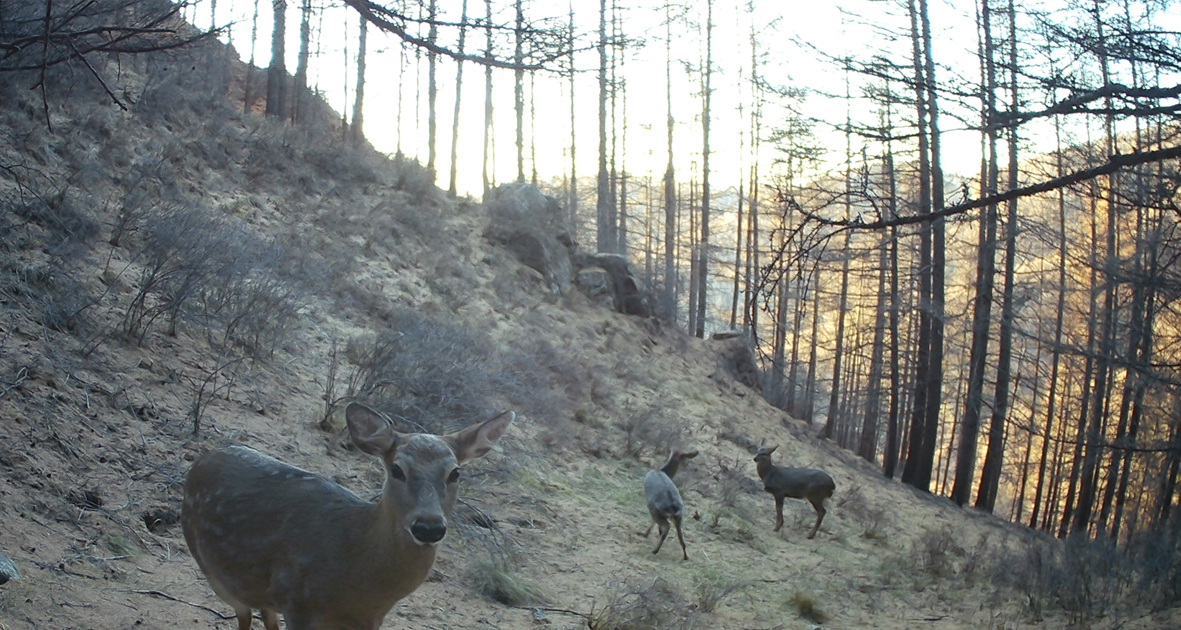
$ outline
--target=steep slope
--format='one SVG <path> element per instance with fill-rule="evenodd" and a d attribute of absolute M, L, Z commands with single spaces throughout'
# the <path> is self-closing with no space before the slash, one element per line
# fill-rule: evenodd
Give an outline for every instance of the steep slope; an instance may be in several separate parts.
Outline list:
<path fill-rule="evenodd" d="M 457 535 L 448 538 L 432 578 L 388 616 L 386 628 L 532 627 L 534 612 L 492 599 L 541 604 L 555 627 L 636 628 L 802 628 L 823 620 L 837 627 L 1005 627 L 1034 622 L 1062 628 L 1078 617 L 1050 611 L 1040 617 L 1016 591 L 991 585 L 997 555 L 1047 541 L 881 478 L 876 469 L 823 441 L 729 376 L 719 342 L 697 341 L 656 322 L 612 314 L 575 293 L 556 297 L 538 275 L 483 238 L 486 219 L 478 203 L 445 198 L 419 167 L 342 144 L 327 122 L 301 130 L 239 112 L 241 69 L 218 44 L 123 64 L 121 78 L 132 110 L 121 113 L 80 70 L 53 75 L 49 130 L 34 94 L 11 83 L 1 88 L 0 199 L 5 204 L 0 363 L 0 545 L 22 570 L 22 579 L 0 587 L 0 628 L 231 627 L 229 608 L 215 597 L 187 553 L 176 519 L 184 470 L 200 452 L 230 442 L 248 444 L 372 496 L 381 482 L 379 467 L 348 446 L 337 415 L 325 413 L 380 335 L 403 334 L 406 363 L 444 357 L 465 370 L 445 373 L 472 397 L 457 417 L 415 417 L 415 421 L 461 425 L 496 407 L 513 406 L 520 418 L 496 452 L 469 472 Z M 784 530 L 773 534 L 773 504 L 755 479 L 750 446 L 778 443 L 777 463 L 825 468 L 838 486 L 817 539 L 804 539 L 814 515 L 806 502 L 788 502 Z M 686 504 L 689 562 L 667 548 L 653 557 L 639 480 L 677 444 L 701 451 L 676 477 Z M 214 284 L 197 311 L 179 305 L 181 295 L 145 291 L 156 263 Z M 1128 614 L 1112 609 L 1098 624 L 1125 622 Z M 212 272 L 197 263 L 226 260 Z"/>

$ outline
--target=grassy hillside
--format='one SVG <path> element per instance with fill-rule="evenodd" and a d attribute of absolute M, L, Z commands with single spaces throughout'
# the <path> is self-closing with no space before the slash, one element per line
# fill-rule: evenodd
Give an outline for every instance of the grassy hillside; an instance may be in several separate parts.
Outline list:
<path fill-rule="evenodd" d="M 1146 573 L 1100 547 L 1071 548 L 883 479 L 877 469 L 815 437 L 809 427 L 771 407 L 729 374 L 723 342 L 695 340 L 659 322 L 614 314 L 576 293 L 555 297 L 537 274 L 483 238 L 486 216 L 478 202 L 446 198 L 419 166 L 343 144 L 329 114 L 300 129 L 241 112 L 243 68 L 217 43 L 162 55 L 94 60 L 117 81 L 129 111 L 119 110 L 84 68 L 58 67 L 47 77 L 49 126 L 31 75 L 0 82 L 0 381 L 0 550 L 13 557 L 23 577 L 0 587 L 0 629 L 173 627 L 228 628 L 233 624 L 188 555 L 177 520 L 184 472 L 202 451 L 239 442 L 334 479 L 366 497 L 377 494 L 381 469 L 349 445 L 334 403 L 388 357 L 387 375 L 406 385 L 383 392 L 385 409 L 434 430 L 467 424 L 505 407 L 519 417 L 498 451 L 473 466 L 462 488 L 457 531 L 446 539 L 432 578 L 388 615 L 386 628 L 533 627 L 534 605 L 558 628 L 924 628 L 1070 626 L 1149 628 L 1181 625 L 1162 588 L 1139 583 Z M 817 538 L 805 539 L 815 516 L 806 502 L 789 501 L 783 531 L 773 534 L 773 502 L 755 478 L 751 446 L 778 443 L 777 463 L 825 468 L 838 486 Z M 672 542 L 654 557 L 640 480 L 674 445 L 701 451 L 676 477 L 687 505 L 688 563 Z"/>

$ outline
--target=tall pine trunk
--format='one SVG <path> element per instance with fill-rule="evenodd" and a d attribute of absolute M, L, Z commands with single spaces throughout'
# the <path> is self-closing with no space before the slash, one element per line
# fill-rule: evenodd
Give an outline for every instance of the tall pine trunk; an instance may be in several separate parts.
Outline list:
<path fill-rule="evenodd" d="M 455 98 L 452 127 L 450 155 L 449 185 L 448 189 L 450 196 L 455 196 L 457 192 L 457 171 L 458 143 L 460 120 L 462 87 L 463 81 L 463 59 L 458 59 L 457 64 L 455 91 Z M 465 48 L 467 25 L 467 0 L 462 0 L 459 38 L 456 51 L 462 56 Z"/>
<path fill-rule="evenodd" d="M 269 117 L 281 117 L 285 115 L 286 89 L 287 75 L 285 63 L 285 24 L 286 0 L 272 0 L 273 16 L 273 24 L 271 54 L 271 59 L 267 76 L 267 100 L 265 113 Z"/>

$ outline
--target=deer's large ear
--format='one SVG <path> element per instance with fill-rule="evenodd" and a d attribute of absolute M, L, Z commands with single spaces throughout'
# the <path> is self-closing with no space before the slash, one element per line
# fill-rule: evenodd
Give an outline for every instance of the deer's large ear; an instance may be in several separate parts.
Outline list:
<path fill-rule="evenodd" d="M 450 434 L 443 437 L 455 454 L 459 464 L 481 457 L 488 453 L 504 433 L 515 418 L 515 412 L 508 411 L 478 425 L 474 425 L 457 433 Z"/>
<path fill-rule="evenodd" d="M 778 447 L 778 445 L 776 445 L 769 448 L 765 448 L 765 453 L 768 455 L 772 454 Z"/>
<path fill-rule="evenodd" d="M 362 451 L 372 456 L 383 457 L 396 448 L 398 440 L 398 435 L 387 418 L 378 412 L 364 405 L 354 402 L 347 406 L 345 414 L 350 436 L 354 444 Z"/>

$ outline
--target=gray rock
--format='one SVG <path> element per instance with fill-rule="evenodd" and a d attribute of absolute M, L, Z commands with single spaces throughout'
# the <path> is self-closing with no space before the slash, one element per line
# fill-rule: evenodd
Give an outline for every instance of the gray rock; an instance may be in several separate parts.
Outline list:
<path fill-rule="evenodd" d="M 614 310 L 621 313 L 649 317 L 653 313 L 643 283 L 631 272 L 628 260 L 623 255 L 611 253 L 602 253 L 590 254 L 585 253 L 575 255 L 574 266 L 580 270 L 602 268 L 610 278 Z"/>
<path fill-rule="evenodd" d="M 521 183 L 502 184 L 490 193 L 487 203 L 489 222 L 485 237 L 506 247 L 525 265 L 541 273 L 547 284 L 555 293 L 564 294 L 571 288 L 573 272 L 571 258 L 574 246 L 568 221 L 557 201 L 543 194 L 534 186 Z"/>
<path fill-rule="evenodd" d="M 7 555 L 0 551 L 0 586 L 11 580 L 19 579 L 19 573 L 11 559 Z"/>
<path fill-rule="evenodd" d="M 614 308 L 614 286 L 607 271 L 601 267 L 593 266 L 580 269 L 576 275 L 575 283 L 579 291 L 585 295 L 593 302 L 608 308 Z"/>

